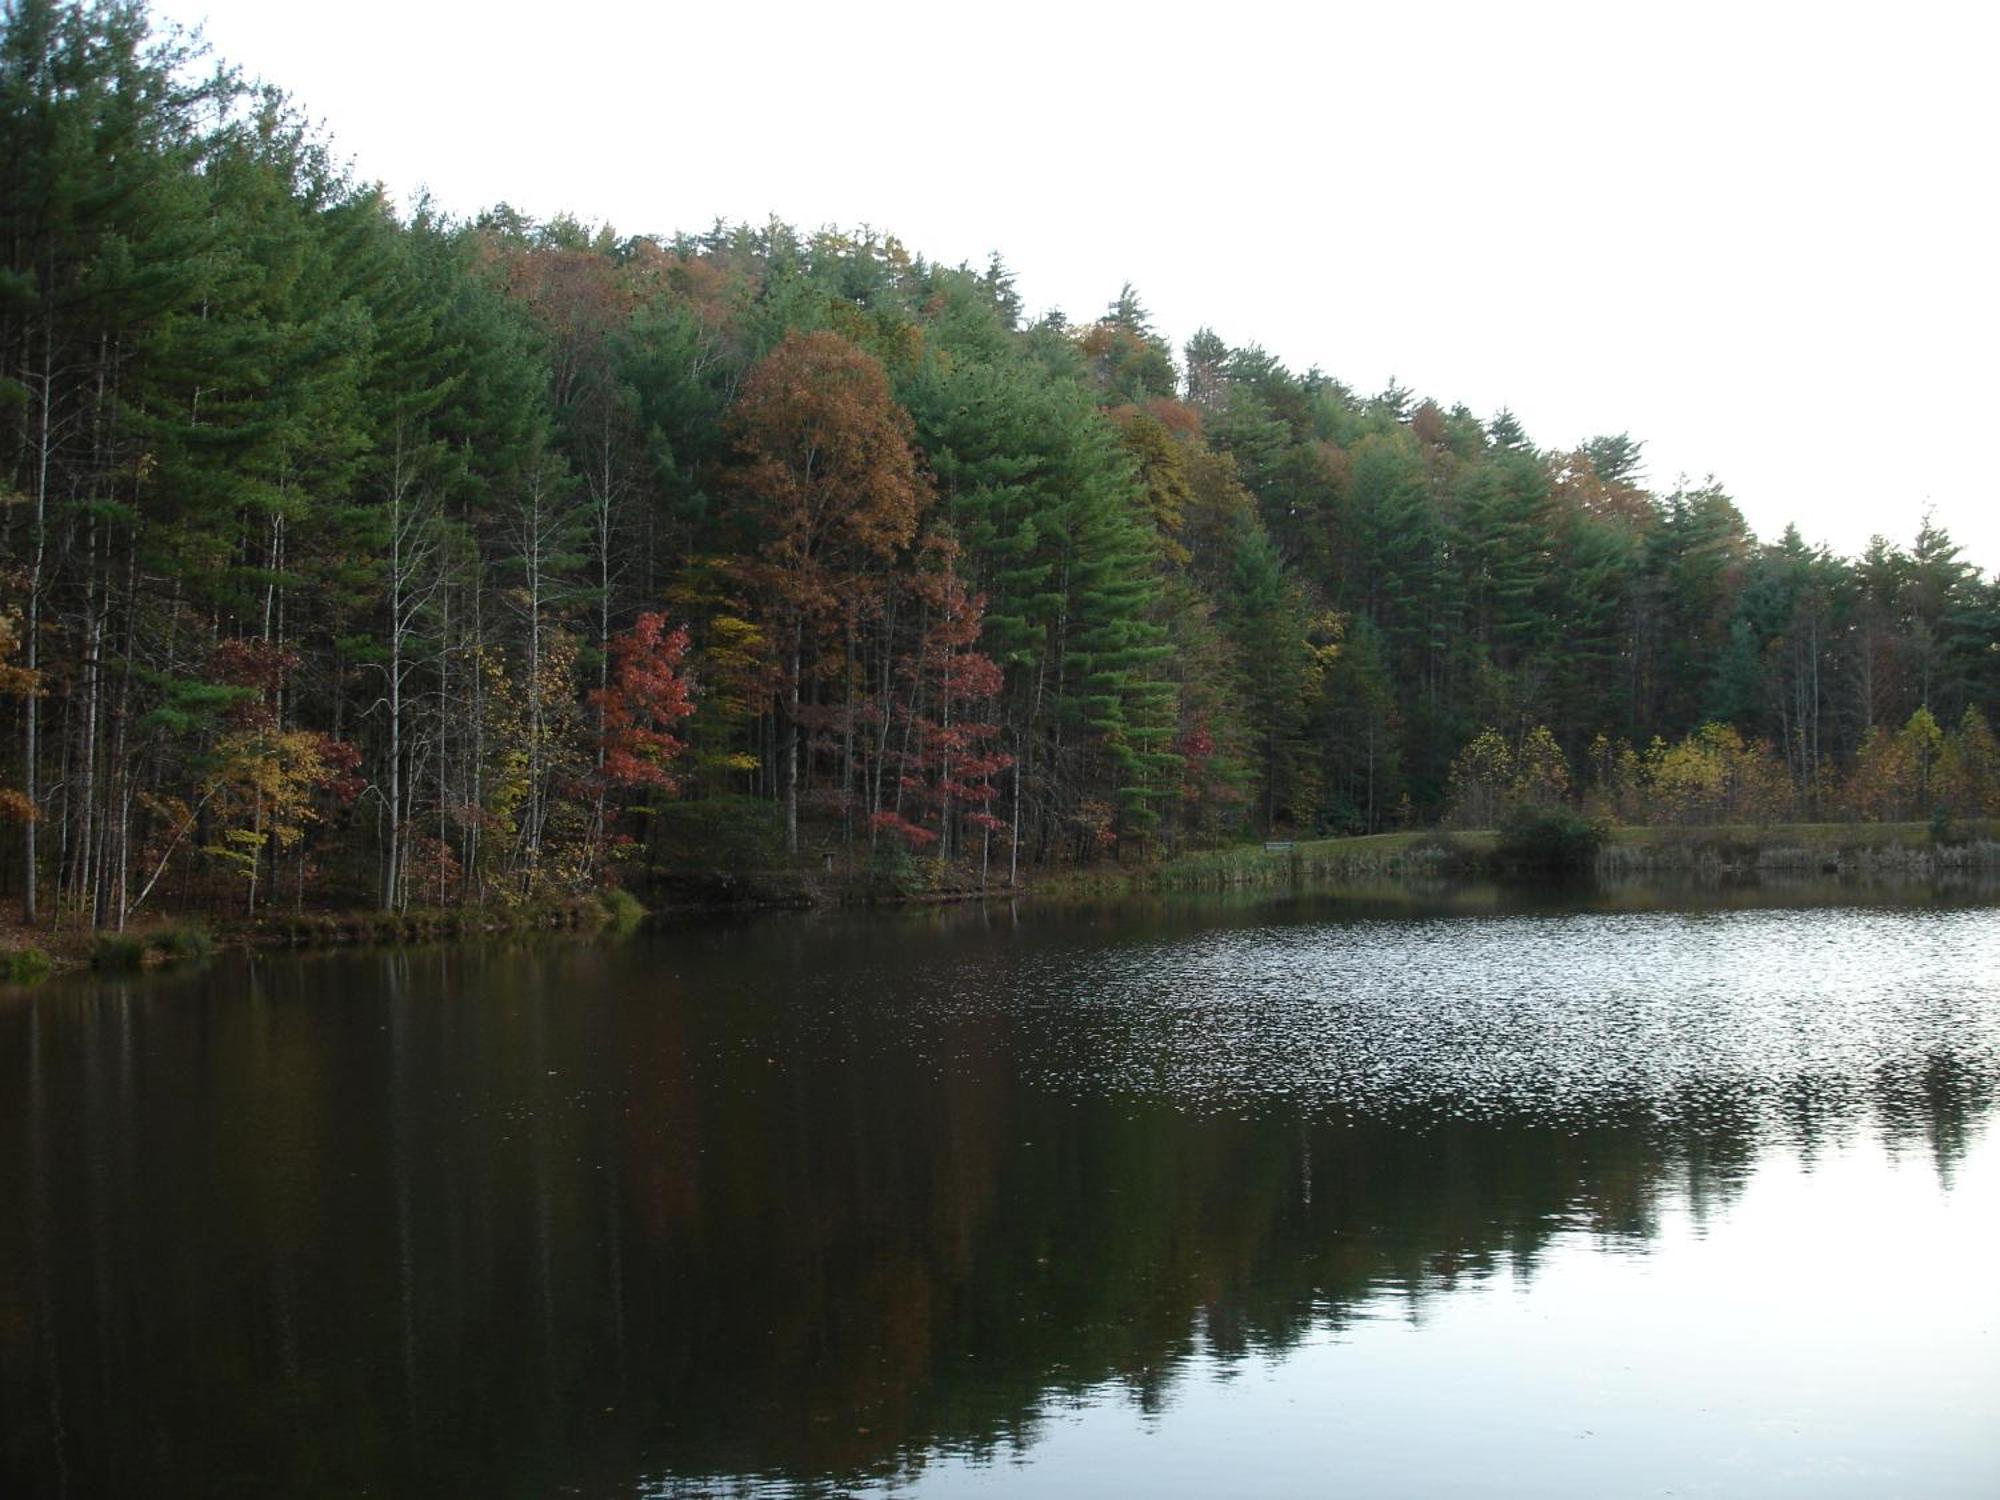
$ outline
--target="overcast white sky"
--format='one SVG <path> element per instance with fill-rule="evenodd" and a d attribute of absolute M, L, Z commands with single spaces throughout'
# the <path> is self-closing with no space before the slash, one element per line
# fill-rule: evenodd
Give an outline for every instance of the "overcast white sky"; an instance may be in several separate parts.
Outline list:
<path fill-rule="evenodd" d="M 842 4 L 437 3 L 154 0 L 155 17 L 203 21 L 218 53 L 290 91 L 366 177 L 466 214 L 503 199 L 540 218 L 564 211 L 630 233 L 704 228 L 715 219 L 878 226 L 934 259 L 1009 262 L 1029 308 L 1091 317 L 1131 280 L 1176 349 L 1201 323 L 1372 392 L 1390 379 L 1483 414 L 1510 405 L 1544 447 L 1625 429 L 1644 441 L 1654 487 L 1714 473 L 1767 539 L 1796 519 L 1807 538 L 1853 553 L 1876 531 L 1907 545 L 1927 505 L 1989 574 L 2000 568 L 2000 474 L 1991 451 L 2000 408 L 1999 7 L 1984 4 L 1279 6 Z"/>

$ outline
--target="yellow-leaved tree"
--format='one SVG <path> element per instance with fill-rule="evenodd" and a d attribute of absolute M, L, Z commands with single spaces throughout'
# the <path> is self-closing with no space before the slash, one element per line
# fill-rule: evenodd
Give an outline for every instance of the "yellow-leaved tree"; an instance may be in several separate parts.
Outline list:
<path fill-rule="evenodd" d="M 1493 827 L 1500 821 L 1514 777 L 1514 758 L 1511 746 L 1497 730 L 1488 727 L 1466 745 L 1454 760 L 1449 772 L 1449 801 L 1451 821 L 1463 827 Z"/>
<path fill-rule="evenodd" d="M 1946 737 L 1927 707 L 1919 707 L 1901 729 L 1892 734 L 1880 726 L 1871 726 L 1863 740 L 1845 789 L 1844 802 L 1850 815 L 1872 820 L 1904 820 L 1929 814 L 1936 799 L 1939 765 Z"/>
<path fill-rule="evenodd" d="M 1497 730 L 1489 727 L 1468 743 L 1454 760 L 1449 775 L 1451 821 L 1466 827 L 1494 827 L 1519 808 L 1550 808 L 1566 803 L 1571 788 L 1568 763 L 1552 732 L 1538 724 L 1525 732 L 1518 747 L 1509 743 Z"/>
<path fill-rule="evenodd" d="M 1937 775 L 1941 801 L 1953 816 L 1969 818 L 2000 817 L 2000 747 L 1986 718 L 1975 705 L 1968 705 L 1958 724 L 1947 738 L 1938 758 Z"/>
<path fill-rule="evenodd" d="M 1710 722 L 1672 746 L 1656 738 L 1649 747 L 1640 768 L 1644 820 L 1684 826 L 1739 823 L 1767 823 L 1784 815 L 1794 798 L 1789 776 L 1768 741 L 1749 741 L 1733 726 Z"/>
<path fill-rule="evenodd" d="M 338 775 L 326 736 L 306 730 L 283 730 L 260 723 L 232 731 L 218 739 L 202 787 L 216 835 L 203 849 L 246 880 L 247 910 L 255 913 L 260 875 L 270 852 L 288 853 L 297 847 L 309 823 L 319 820 L 314 795 Z"/>

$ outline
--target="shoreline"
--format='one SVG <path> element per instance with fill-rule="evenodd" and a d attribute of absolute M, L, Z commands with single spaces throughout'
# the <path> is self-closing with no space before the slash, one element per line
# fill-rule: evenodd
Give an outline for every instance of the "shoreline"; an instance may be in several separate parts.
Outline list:
<path fill-rule="evenodd" d="M 1657 874 L 1725 877 L 1761 874 L 1894 875 L 1903 877 L 2000 869 L 2000 822 L 1982 819 L 1938 842 L 1928 823 L 1719 825 L 1678 828 L 1618 826 L 1608 829 L 1594 854 L 1564 874 L 1609 877 Z M 1311 886 L 1332 882 L 1463 877 L 1504 879 L 1550 874 L 1548 867 L 1509 861 L 1497 830 L 1430 830 L 1238 846 L 1183 855 L 1154 865 L 1072 871 L 1052 876 L 1037 889 L 1044 894 L 1095 896 Z"/>
<path fill-rule="evenodd" d="M 1018 886 L 944 883 L 932 889 L 898 890 L 795 871 L 681 873 L 654 881 L 648 904 L 620 889 L 510 906 L 308 911 L 216 920 L 196 914 L 162 913 L 125 931 L 0 928 L 0 988 L 25 988 L 57 974 L 139 972 L 207 957 L 214 950 L 319 950 L 457 942 L 541 933 L 593 934 L 634 930 L 648 920 L 686 919 L 708 913 L 851 910 L 894 910 L 1025 899 L 1058 904 L 1182 894 L 1195 895 L 1480 879 L 1506 883 L 1552 878 L 1618 880 L 1666 877 L 1724 881 L 1776 877 L 1833 877 L 1852 881 L 1934 879 L 2000 872 L 2000 822 L 1985 819 L 1940 842 L 1924 823 L 1727 825 L 1689 828 L 1614 827 L 1586 866 L 1559 872 L 1507 863 L 1493 830 L 1427 830 L 1329 839 L 1243 844 L 1127 867 L 1112 865 L 1057 872 Z"/>

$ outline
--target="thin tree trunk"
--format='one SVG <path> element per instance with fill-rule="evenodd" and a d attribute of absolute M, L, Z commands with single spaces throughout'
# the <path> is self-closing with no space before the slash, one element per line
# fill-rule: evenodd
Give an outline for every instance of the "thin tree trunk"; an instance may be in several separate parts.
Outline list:
<path fill-rule="evenodd" d="M 33 683 L 40 666 L 40 616 L 46 553 L 46 524 L 51 442 L 52 364 L 53 328 L 45 323 L 41 413 L 34 505 L 32 562 L 28 590 L 25 667 Z M 31 927 L 37 923 L 39 790 L 40 714 L 38 691 L 30 691 L 25 701 L 25 746 L 24 791 L 29 811 L 23 828 L 24 868 L 23 921 Z"/>
<path fill-rule="evenodd" d="M 798 808 L 799 765 L 801 742 L 799 719 L 803 623 L 795 621 L 786 692 L 786 720 L 781 738 L 780 765 L 784 803 L 786 849 L 789 856 L 796 857 L 799 852 Z"/>
<path fill-rule="evenodd" d="M 390 579 L 391 640 L 388 682 L 389 744 L 388 843 L 382 890 L 382 910 L 393 911 L 397 908 L 402 816 L 401 774 L 402 746 L 401 692 L 403 676 L 402 657 L 403 570 L 401 564 L 401 520 L 399 503 L 392 512 Z"/>
<path fill-rule="evenodd" d="M 854 683 L 855 637 L 854 620 L 850 613 L 845 634 L 842 678 L 843 690 L 843 737 L 841 795 L 843 849 L 851 848 L 853 837 L 854 762 L 855 748 L 855 698 Z"/>
<path fill-rule="evenodd" d="M 72 897 L 74 908 L 88 923 L 94 920 L 95 892 L 93 876 L 94 830 L 101 675 L 98 663 L 102 637 L 102 616 L 99 608 L 97 566 L 98 525 L 94 515 L 88 529 L 86 548 L 86 585 L 85 705 L 80 749 L 81 763 L 78 776 L 78 818 L 75 838 L 76 856 L 73 871 Z"/>
<path fill-rule="evenodd" d="M 1016 753 L 1013 765 L 1013 790 L 1009 856 L 1009 874 L 1008 881 L 1010 889 L 1018 888 L 1018 869 L 1020 842 L 1022 782 L 1022 755 Z M 1017 736 L 1017 752 L 1022 747 Z"/>

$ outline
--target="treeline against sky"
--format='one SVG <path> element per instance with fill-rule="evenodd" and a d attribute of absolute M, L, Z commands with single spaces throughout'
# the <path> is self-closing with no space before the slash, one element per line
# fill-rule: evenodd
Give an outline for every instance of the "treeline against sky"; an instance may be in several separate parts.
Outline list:
<path fill-rule="evenodd" d="M 1 882 L 28 902 L 107 920 L 165 901 L 430 903 L 536 897 L 651 865 L 758 868 L 803 858 L 896 872 L 931 858 L 1000 878 L 1022 869 L 1264 833 L 1370 831 L 1472 814 L 1554 753 L 1563 774 L 1535 786 L 1644 817 L 1651 777 L 1673 755 L 1736 754 L 1760 776 L 1757 816 L 1993 814 L 2000 594 L 1936 527 L 1845 560 L 1786 536 L 1760 544 L 1716 483 L 1648 489 L 1639 444 L 1623 434 L 1541 449 L 1505 411 L 1484 418 L 1398 388 L 1368 395 L 1201 330 L 1176 354 L 1129 288 L 1095 321 L 1026 320 L 1006 268 L 935 265 L 883 235 L 731 227 L 659 240 L 495 209 L 465 224 L 354 182 L 284 102 L 152 34 L 143 6 L 15 0 L 0 45 L 0 752 Z M 1329 280 L 1301 296 L 1381 295 Z"/>

